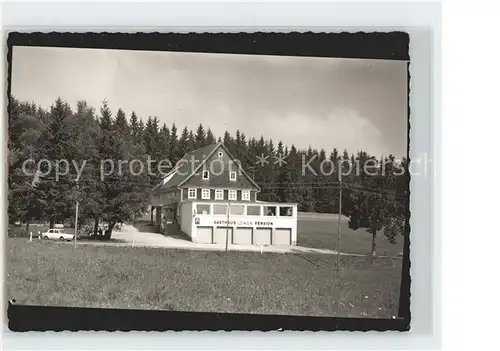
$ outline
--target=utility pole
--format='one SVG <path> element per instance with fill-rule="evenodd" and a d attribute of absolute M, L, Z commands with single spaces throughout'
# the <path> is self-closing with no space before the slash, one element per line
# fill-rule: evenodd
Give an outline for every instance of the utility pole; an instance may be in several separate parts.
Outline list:
<path fill-rule="evenodd" d="M 79 205 L 79 201 L 77 201 L 76 204 L 75 224 L 74 241 L 74 248 L 76 248 L 76 244 L 78 231 L 78 219 Z"/>
<path fill-rule="evenodd" d="M 337 271 L 339 271 L 340 267 L 340 262 L 339 264 L 340 258 L 340 225 L 342 209 L 342 194 L 343 190 L 342 183 L 342 178 L 340 181 L 339 200 L 338 218 L 337 233 Z"/>
<path fill-rule="evenodd" d="M 229 231 L 229 227 L 230 209 L 230 201 L 228 201 L 227 216 L 226 236 L 225 250 L 227 253 L 228 249 L 228 245 Z"/>
<path fill-rule="evenodd" d="M 74 248 L 76 249 L 77 238 L 78 230 L 78 224 L 79 206 L 79 202 L 78 195 L 79 197 L 78 190 L 79 188 L 78 181 L 76 181 L 77 195 L 76 205 L 75 216 L 75 221 L 74 240 Z"/>

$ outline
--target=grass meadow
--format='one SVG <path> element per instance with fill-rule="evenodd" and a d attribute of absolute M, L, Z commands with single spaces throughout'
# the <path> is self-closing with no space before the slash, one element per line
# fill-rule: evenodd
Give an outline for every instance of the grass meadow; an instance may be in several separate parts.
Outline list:
<path fill-rule="evenodd" d="M 297 238 L 297 245 L 306 247 L 337 250 L 338 224 L 338 219 L 337 215 L 318 215 L 307 218 L 299 218 L 297 226 L 298 233 Z M 364 229 L 353 230 L 349 228 L 347 218 L 344 217 L 340 222 L 340 251 L 346 253 L 368 255 L 371 253 L 372 235 Z M 389 256 L 394 257 L 403 253 L 404 236 L 400 236 L 396 238 L 396 244 L 391 244 L 387 239 L 381 230 L 376 237 L 376 253 L 380 256 Z"/>
<path fill-rule="evenodd" d="M 336 256 L 316 254 L 286 254 L 243 252 L 224 252 L 179 250 L 156 248 L 136 248 L 121 246 L 102 246 L 79 244 L 75 249 L 71 243 L 35 240 L 31 243 L 24 237 L 6 238 L 7 282 L 7 297 L 21 304 L 60 306 L 217 312 L 351 317 L 390 318 L 397 315 L 399 299 L 402 259 L 398 258 L 377 258 L 373 260 L 365 257 L 340 256 L 340 271 L 336 271 Z"/>

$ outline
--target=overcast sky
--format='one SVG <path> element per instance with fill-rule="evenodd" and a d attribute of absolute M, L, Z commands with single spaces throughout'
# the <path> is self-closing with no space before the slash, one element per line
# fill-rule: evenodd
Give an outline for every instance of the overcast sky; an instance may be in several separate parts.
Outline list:
<path fill-rule="evenodd" d="M 132 111 L 145 120 L 150 116 L 156 116 L 169 127 L 174 121 L 180 131 L 186 125 L 193 130 L 200 122 L 220 137 L 226 128 L 233 136 L 237 128 L 248 137 L 264 137 L 302 148 L 323 148 L 329 153 L 334 147 L 354 153 L 361 149 L 378 156 L 392 154 L 398 157 L 406 156 L 407 110 L 407 62 L 370 60 L 186 53 L 59 48 L 15 47 L 13 53 L 12 82 L 12 94 L 19 99 L 33 101 L 48 108 L 59 95 L 74 107 L 78 100 L 85 100 L 99 111 L 102 100 L 107 99 L 114 113 L 121 107 L 129 117 Z"/>

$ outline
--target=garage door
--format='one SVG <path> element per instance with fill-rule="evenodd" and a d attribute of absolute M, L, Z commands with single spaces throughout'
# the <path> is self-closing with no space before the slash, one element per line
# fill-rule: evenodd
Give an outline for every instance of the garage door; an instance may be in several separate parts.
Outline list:
<path fill-rule="evenodd" d="M 276 228 L 274 232 L 273 243 L 273 245 L 287 245 L 285 246 L 291 245 L 291 230 L 290 228 L 286 229 L 282 228 Z"/>
<path fill-rule="evenodd" d="M 257 245 L 270 245 L 271 243 L 271 228 L 256 228 L 255 234 L 254 237 L 254 244 Z"/>
<path fill-rule="evenodd" d="M 213 230 L 212 227 L 198 227 L 197 230 L 196 242 L 201 243 L 212 243 L 212 234 Z"/>
<path fill-rule="evenodd" d="M 217 227 L 214 239 L 214 242 L 218 244 L 225 244 L 226 242 L 226 232 L 227 232 L 228 240 L 228 244 L 232 244 L 232 234 L 233 230 L 232 230 L 231 226 L 228 231 L 226 227 Z"/>
<path fill-rule="evenodd" d="M 236 228 L 236 231 L 233 240 L 233 244 L 248 245 L 252 244 L 252 228 Z"/>

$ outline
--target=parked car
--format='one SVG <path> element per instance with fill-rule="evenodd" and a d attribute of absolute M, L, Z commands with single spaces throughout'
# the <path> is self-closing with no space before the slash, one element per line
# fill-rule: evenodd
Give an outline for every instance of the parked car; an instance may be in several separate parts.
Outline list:
<path fill-rule="evenodd" d="M 74 239 L 74 234 L 69 234 L 64 231 L 64 229 L 49 229 L 48 231 L 41 234 L 42 239 L 64 240 L 70 241 Z"/>

